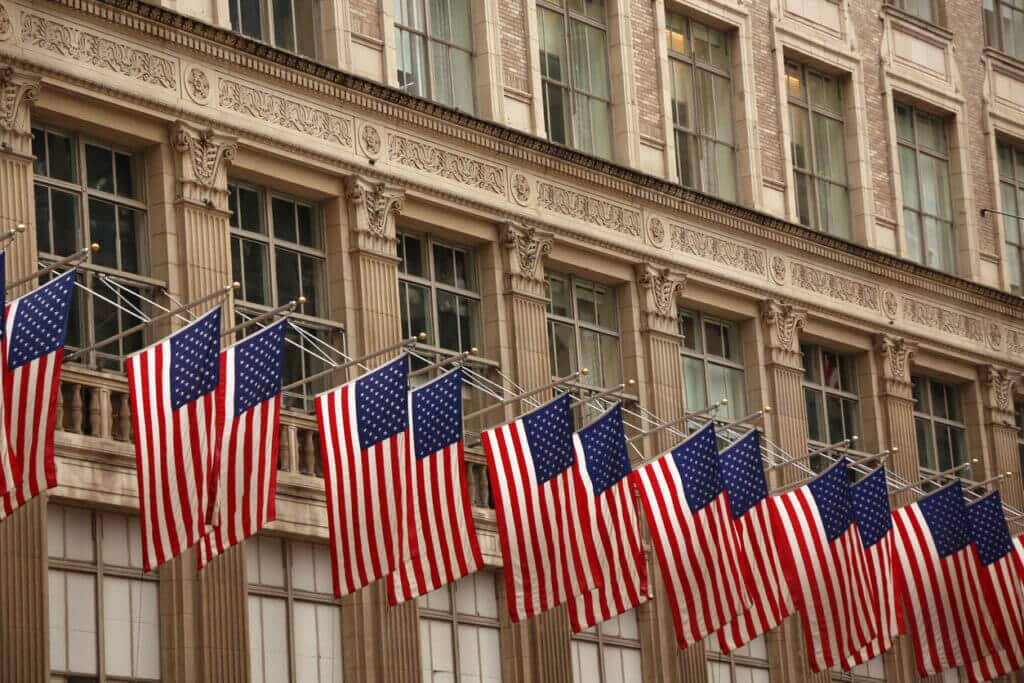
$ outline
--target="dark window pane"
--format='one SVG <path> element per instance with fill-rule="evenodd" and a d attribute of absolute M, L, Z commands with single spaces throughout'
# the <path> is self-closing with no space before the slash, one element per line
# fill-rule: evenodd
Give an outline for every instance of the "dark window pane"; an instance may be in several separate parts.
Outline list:
<path fill-rule="evenodd" d="M 459 351 L 466 351 L 473 347 L 478 345 L 479 337 L 479 302 L 465 297 L 459 297 L 460 345 Z"/>
<path fill-rule="evenodd" d="M 277 293 L 276 303 L 280 305 L 296 299 L 300 296 L 299 261 L 299 254 L 277 248 L 275 252 L 275 258 Z"/>
<path fill-rule="evenodd" d="M 938 382 L 931 382 L 931 398 L 932 414 L 936 416 L 945 418 L 949 417 L 946 405 L 945 385 Z"/>
<path fill-rule="evenodd" d="M 132 158 L 128 155 L 119 153 L 115 153 L 116 178 L 117 186 L 117 194 L 123 196 L 132 198 L 136 197 L 132 171 Z"/>
<path fill-rule="evenodd" d="M 573 326 L 552 321 L 549 334 L 552 369 L 553 376 L 564 376 L 576 370 L 576 347 Z"/>
<path fill-rule="evenodd" d="M 83 313 L 84 303 L 84 292 L 76 286 L 72 294 L 71 307 L 69 313 L 68 329 L 66 340 L 66 346 L 74 348 L 81 348 L 83 345 L 84 330 L 83 323 L 85 317 Z M 82 281 L 83 274 L 79 273 L 77 279 L 78 283 Z"/>
<path fill-rule="evenodd" d="M 420 239 L 408 236 L 404 236 L 402 241 L 403 247 L 403 269 L 407 274 L 420 277 L 424 277 L 425 270 L 424 263 L 423 246 Z"/>
<path fill-rule="evenodd" d="M 302 310 L 305 314 L 316 316 L 324 315 L 326 311 L 322 311 L 319 299 L 319 294 L 322 276 L 321 272 L 322 262 L 318 259 L 307 256 L 303 256 L 301 260 L 302 268 L 302 294 L 308 300 Z"/>
<path fill-rule="evenodd" d="M 72 254 L 77 248 L 80 232 L 79 199 L 77 195 L 57 190 L 51 190 L 51 215 L 53 243 L 53 253 L 63 256 Z"/>
<path fill-rule="evenodd" d="M 575 292 L 577 311 L 577 315 L 580 321 L 591 323 L 597 323 L 597 315 L 595 295 L 591 285 L 587 284 L 583 284 L 577 281 L 575 287 Z"/>
<path fill-rule="evenodd" d="M 572 317 L 572 303 L 568 283 L 565 279 L 558 277 L 547 277 L 548 293 L 551 301 L 550 306 L 551 314 L 564 317 Z"/>
<path fill-rule="evenodd" d="M 684 348 L 699 352 L 700 348 L 699 330 L 695 318 L 687 314 L 680 313 L 679 318 L 679 323 L 680 333 L 683 337 L 683 342 Z"/>
<path fill-rule="evenodd" d="M 263 304 L 268 304 L 265 283 L 267 279 L 266 258 L 266 249 L 264 245 L 244 239 L 242 245 L 242 253 L 245 270 L 244 277 L 244 288 L 246 300 L 252 303 Z"/>
<path fill-rule="evenodd" d="M 475 260 L 471 254 L 461 250 L 454 250 L 455 272 L 455 285 L 460 288 L 472 291 L 477 291 Z"/>
<path fill-rule="evenodd" d="M 930 431 L 930 422 L 924 419 L 919 418 L 915 418 L 915 431 L 919 457 L 919 466 L 926 468 L 934 468 L 934 457 L 931 440 Z"/>
<path fill-rule="evenodd" d="M 434 278 L 437 282 L 453 286 L 455 285 L 455 273 L 453 257 L 453 250 L 441 245 L 433 244 L 433 258 Z"/>
<path fill-rule="evenodd" d="M 297 213 L 298 235 L 299 243 L 306 246 L 313 247 L 319 246 L 317 238 L 318 233 L 315 229 L 312 208 L 306 205 L 296 204 Z"/>
<path fill-rule="evenodd" d="M 258 191 L 245 188 L 238 188 L 240 215 L 238 225 L 243 229 L 255 232 L 264 233 L 262 218 L 261 196 Z"/>
<path fill-rule="evenodd" d="M 229 214 L 229 225 L 232 227 L 240 227 L 238 208 L 238 187 L 229 184 L 228 188 Z"/>
<path fill-rule="evenodd" d="M 805 388 L 805 404 L 808 432 L 808 438 L 815 441 L 824 442 L 827 438 L 825 431 L 825 426 L 824 417 L 822 414 L 822 398 L 820 392 Z"/>
<path fill-rule="evenodd" d="M 232 235 L 231 240 L 232 268 L 232 277 L 234 282 L 243 283 L 243 268 L 241 244 L 241 239 Z M 244 290 L 239 295 L 242 300 L 248 300 Z"/>
<path fill-rule="evenodd" d="M 92 255 L 92 263 L 116 269 L 118 267 L 117 258 L 118 245 L 115 218 L 115 204 L 91 198 L 89 202 L 89 213 L 90 239 L 94 242 L 99 243 L 101 248 L 98 252 Z"/>
<path fill-rule="evenodd" d="M 408 336 L 417 335 L 422 332 L 427 334 L 427 343 L 435 343 L 431 321 L 432 317 L 429 310 L 429 294 L 426 288 L 406 283 L 402 283 L 405 294 L 405 300 L 402 313 L 407 319 Z"/>
<path fill-rule="evenodd" d="M 46 253 L 50 253 L 52 249 L 50 234 L 50 224 L 51 218 L 49 204 L 49 190 L 44 186 L 37 184 L 34 189 L 36 224 L 36 231 L 37 247 L 40 252 Z"/>
<path fill-rule="evenodd" d="M 35 175 L 42 176 L 47 175 L 46 135 L 45 131 L 38 129 L 31 129 L 32 138 L 31 147 L 31 152 L 34 157 L 33 164 L 33 171 Z"/>
<path fill-rule="evenodd" d="M 912 396 L 915 402 L 915 410 L 921 412 L 928 412 L 927 394 L 924 389 L 925 380 L 915 376 L 911 376 L 912 386 Z"/>
<path fill-rule="evenodd" d="M 317 0 L 294 0 L 295 25 L 297 41 L 295 49 L 298 53 L 311 58 L 315 58 L 317 54 L 316 45 L 316 39 L 318 31 L 319 19 L 317 12 Z"/>
<path fill-rule="evenodd" d="M 119 245 L 121 264 L 121 270 L 133 273 L 139 273 L 139 246 L 137 238 L 138 232 L 142 226 L 142 218 L 135 210 L 119 206 L 118 211 Z"/>
<path fill-rule="evenodd" d="M 459 331 L 457 296 L 446 292 L 437 291 L 437 300 L 438 344 L 442 348 L 459 351 L 458 337 Z"/>
<path fill-rule="evenodd" d="M 708 354 L 720 357 L 727 357 L 725 346 L 725 340 L 722 328 L 719 324 L 711 322 L 706 322 L 704 327 L 705 331 L 706 345 L 706 350 Z"/>
<path fill-rule="evenodd" d="M 238 0 L 241 17 L 241 31 L 246 35 L 258 40 L 262 39 L 261 0 Z"/>
<path fill-rule="evenodd" d="M 49 173 L 50 177 L 71 182 L 75 182 L 77 178 L 73 143 L 72 138 L 51 132 L 47 134 L 48 147 Z"/>
<path fill-rule="evenodd" d="M 567 129 L 568 108 L 566 104 L 566 94 L 564 89 L 553 83 L 544 83 L 544 101 L 548 131 L 548 137 L 551 141 L 562 144 L 568 144 Z"/>
<path fill-rule="evenodd" d="M 102 191 L 113 193 L 115 189 L 114 184 L 114 173 L 112 153 L 108 149 L 86 144 L 85 148 L 87 179 L 87 185 L 91 188 Z"/>
<path fill-rule="evenodd" d="M 297 242 L 295 211 L 295 206 L 293 202 L 275 197 L 272 200 L 272 216 L 274 235 L 275 237 L 292 242 Z"/>
<path fill-rule="evenodd" d="M 292 14 L 291 0 L 273 0 L 273 11 L 274 41 L 275 45 L 283 49 L 291 51 L 295 51 L 294 36 L 294 20 Z"/>

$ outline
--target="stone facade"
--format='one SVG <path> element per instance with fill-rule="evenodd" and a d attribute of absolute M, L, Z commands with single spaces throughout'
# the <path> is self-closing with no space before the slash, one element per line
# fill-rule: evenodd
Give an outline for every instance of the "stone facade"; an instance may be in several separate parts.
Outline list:
<path fill-rule="evenodd" d="M 636 379 L 632 407 L 669 421 L 691 410 L 693 383 L 681 370 L 680 355 L 731 366 L 742 378 L 734 404 L 773 407 L 763 425 L 768 439 L 790 454 L 803 452 L 816 427 L 807 412 L 807 359 L 824 349 L 850 362 L 861 448 L 874 451 L 898 445 L 892 471 L 914 480 L 929 454 L 920 452 L 915 420 L 961 429 L 977 481 L 1012 470 L 999 486 L 1006 503 L 1024 509 L 1018 420 L 1024 368 L 1024 307 L 1011 291 L 1002 220 L 980 208 L 999 209 L 995 140 L 1024 142 L 1024 63 L 986 46 L 980 6 L 970 0 L 939 0 L 936 24 L 874 0 L 607 0 L 615 160 L 600 160 L 546 141 L 536 2 L 471 0 L 477 118 L 399 92 L 392 2 L 319 0 L 319 61 L 306 59 L 231 32 L 231 0 L 0 0 L 0 230 L 29 225 L 9 250 L 8 279 L 29 274 L 46 249 L 32 226 L 53 220 L 35 187 L 79 190 L 84 202 L 114 200 L 87 180 L 49 182 L 31 131 L 56 131 L 82 143 L 108 145 L 135 159 L 138 188 L 125 206 L 145 213 L 142 265 L 134 277 L 164 303 L 207 295 L 236 277 L 234 239 L 272 244 L 273 231 L 245 236 L 239 186 L 312 208 L 321 237 L 295 250 L 325 260 L 318 321 L 331 323 L 332 344 L 356 356 L 396 342 L 407 332 L 404 287 L 418 278 L 403 264 L 404 234 L 473 255 L 482 374 L 527 388 L 543 386 L 554 373 L 548 336 L 554 316 L 545 276 L 587 281 L 612 293 L 617 359 L 622 377 Z M 0 681 L 35 683 L 54 668 L 54 628 L 60 623 L 47 573 L 76 567 L 54 557 L 48 513 L 63 506 L 138 515 L 127 386 L 123 374 L 93 365 L 65 367 L 57 442 L 59 488 L 0 523 Z M 769 636 L 763 650 L 727 657 L 704 645 L 679 653 L 664 600 L 639 608 L 635 637 L 602 633 L 572 641 L 564 609 L 523 624 L 510 624 L 496 580 L 501 681 L 523 683 L 570 681 L 586 647 L 636 649 L 646 681 L 747 680 L 743 668 L 768 671 L 772 681 L 807 680 L 799 625 L 793 620 Z M 253 567 L 243 547 L 198 573 L 193 551 L 158 571 L 160 680 L 186 682 L 243 681 L 258 677 L 253 643 Z M 678 186 L 664 33 L 666 11 L 682 13 L 725 31 L 732 55 L 739 205 Z M 842 82 L 853 237 L 848 242 L 797 225 L 784 62 L 808 62 Z M 907 101 L 949 116 L 951 187 L 958 268 L 954 276 L 907 262 L 893 101 Z M 338 639 L 345 681 L 422 681 L 426 647 L 421 624 L 439 610 L 419 602 L 391 609 L 382 583 L 341 600 Z M 293 406 L 283 411 L 277 515 L 265 536 L 323 545 L 328 532 L 314 416 Z M 471 446 L 467 455 L 475 518 L 488 569 L 498 572 L 501 560 L 482 453 Z M 952 388 L 956 415 L 937 416 L 914 393 L 925 381 Z M 681 333 L 691 319 L 729 330 L 734 348 L 713 354 L 697 332 Z M 884 657 L 887 680 L 916 680 L 906 645 Z M 637 441 L 636 463 L 672 445 L 665 432 Z M 801 477 L 797 467 L 783 467 L 772 475 L 777 486 Z M 514 405 L 490 412 L 485 425 L 518 414 Z M 834 679 L 869 681 L 876 670 Z M 294 660 L 295 642 L 280 656 Z"/>

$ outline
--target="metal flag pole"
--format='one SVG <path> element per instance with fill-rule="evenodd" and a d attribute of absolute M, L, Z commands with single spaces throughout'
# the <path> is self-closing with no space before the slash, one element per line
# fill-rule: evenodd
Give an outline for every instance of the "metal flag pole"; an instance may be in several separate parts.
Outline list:
<path fill-rule="evenodd" d="M 33 273 L 6 284 L 6 288 L 8 291 L 24 284 L 31 282 L 48 273 L 60 268 L 77 263 L 90 255 L 90 253 L 97 253 L 100 249 L 99 243 L 93 243 L 88 247 L 83 248 L 38 270 Z"/>
<path fill-rule="evenodd" d="M 763 408 L 748 415 L 738 419 L 722 423 L 718 426 L 716 418 L 716 431 L 722 431 L 734 428 L 738 426 L 745 426 L 750 425 L 755 421 L 762 418 L 767 414 L 772 413 L 772 406 L 764 406 Z"/>
<path fill-rule="evenodd" d="M 409 377 L 413 377 L 422 375 L 450 364 L 456 365 L 460 365 L 466 361 L 469 357 L 476 355 L 478 351 L 477 347 L 472 347 L 471 349 L 449 357 L 409 373 Z"/>
<path fill-rule="evenodd" d="M 799 461 L 807 460 L 816 455 L 819 455 L 839 449 L 844 448 L 855 443 L 859 440 L 858 436 L 854 435 L 835 443 L 818 448 L 805 454 L 793 457 L 791 459 L 779 461 L 768 466 L 767 470 L 770 471 L 788 465 L 793 464 Z"/>
<path fill-rule="evenodd" d="M 864 466 L 877 460 L 883 466 L 890 456 L 897 454 L 899 450 L 898 446 L 894 446 L 889 449 L 886 449 L 875 454 L 870 454 L 863 457 L 858 457 L 851 454 L 847 455 L 853 465 Z"/>
<path fill-rule="evenodd" d="M 299 298 L 277 307 L 260 315 L 242 322 L 230 328 L 221 334 L 222 338 L 228 336 L 281 314 L 290 312 L 297 307 L 306 304 L 306 298 L 301 295 Z"/>
<path fill-rule="evenodd" d="M 0 236 L 0 247 L 4 247 L 9 242 L 15 238 L 16 236 L 25 232 L 28 227 L 23 223 L 18 223 L 15 228 L 10 229 L 8 232 Z"/>
<path fill-rule="evenodd" d="M 978 482 L 970 482 L 964 487 L 967 492 L 978 488 L 983 488 L 991 484 L 996 483 L 1013 476 L 1013 471 L 1006 471 L 1006 472 L 993 476 L 985 480 Z"/>
<path fill-rule="evenodd" d="M 574 407 L 582 404 L 595 402 L 607 397 L 613 396 L 621 400 L 619 393 L 627 386 L 632 386 L 636 384 L 635 379 L 631 379 L 624 383 L 620 383 L 614 386 L 605 388 L 594 387 L 594 388 L 587 387 L 583 390 L 594 390 L 598 392 L 593 395 L 586 397 L 572 397 L 570 406 Z"/>
<path fill-rule="evenodd" d="M 224 287 L 196 300 L 161 313 L 152 317 L 148 320 L 138 324 L 115 335 L 78 350 L 64 357 L 64 362 L 71 362 L 91 351 L 106 346 L 167 318 L 182 313 L 220 297 L 240 288 L 240 283 L 235 282 L 230 285 Z"/>
<path fill-rule="evenodd" d="M 959 472 L 979 462 L 976 458 L 968 462 L 946 470 L 921 478 L 916 482 L 909 483 L 889 491 L 890 495 L 904 492 L 915 488 L 919 488 L 923 485 L 937 482 L 943 479 L 952 478 Z"/>
<path fill-rule="evenodd" d="M 541 393 L 548 390 L 561 386 L 589 373 L 589 369 L 583 367 L 582 369 L 537 388 L 527 391 L 518 394 L 502 400 L 497 403 L 485 407 L 464 416 L 464 422 L 488 413 L 490 411 Z"/>
<path fill-rule="evenodd" d="M 317 380 L 324 377 L 360 364 L 369 359 L 408 347 L 414 347 L 416 343 L 424 341 L 427 336 L 424 331 L 417 335 L 366 354 L 360 357 L 352 359 L 346 362 L 329 367 L 310 376 L 299 380 L 283 387 L 281 391 L 286 391 Z"/>
<path fill-rule="evenodd" d="M 709 415 L 722 406 L 728 405 L 728 398 L 723 398 L 706 408 L 699 411 L 688 412 L 678 418 L 668 421 L 663 422 L 647 429 L 638 431 L 638 433 L 628 438 L 626 443 L 632 443 L 636 441 L 659 431 L 673 428 L 686 423 L 691 419 L 705 415 Z"/>

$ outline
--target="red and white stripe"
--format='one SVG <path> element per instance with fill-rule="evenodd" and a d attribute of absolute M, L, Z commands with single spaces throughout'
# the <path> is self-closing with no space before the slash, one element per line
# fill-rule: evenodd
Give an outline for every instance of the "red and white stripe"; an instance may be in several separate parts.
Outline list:
<path fill-rule="evenodd" d="M 771 517 L 771 508 L 776 502 L 769 496 L 758 503 L 734 523 L 739 534 L 741 549 L 751 570 L 748 588 L 752 601 L 752 606 L 718 631 L 720 649 L 726 654 L 778 626 L 793 610 L 792 597 L 786 584 L 773 536 Z"/>
<path fill-rule="evenodd" d="M 972 683 L 987 681 L 1020 669 L 1024 668 L 1024 546 L 1020 537 L 1014 540 L 1014 551 L 1003 558 L 982 569 L 988 576 L 996 596 L 996 602 L 992 606 L 993 610 L 998 610 L 996 619 L 1001 619 L 1007 630 L 1008 646 L 980 660 L 971 662 L 967 668 L 967 672 Z"/>
<path fill-rule="evenodd" d="M 585 504 L 586 491 L 575 467 L 570 467 L 539 486 L 523 421 L 519 419 L 511 423 L 484 431 L 481 435 L 487 457 L 490 480 L 495 504 L 497 524 L 501 544 L 509 612 L 513 623 L 532 617 L 565 602 L 571 597 L 594 589 L 603 578 L 595 550 L 589 506 Z"/>
<path fill-rule="evenodd" d="M 281 393 L 252 407 L 239 416 L 234 416 L 232 408 L 235 404 L 236 379 L 235 347 L 228 347 L 220 356 L 220 382 L 216 394 L 217 410 L 224 410 L 224 418 L 217 431 L 217 456 L 212 467 L 216 468 L 216 486 L 209 489 L 216 498 L 214 529 L 203 538 L 199 554 L 199 568 L 203 567 L 221 553 L 256 533 L 264 526 L 275 519 L 275 499 L 278 457 L 279 422 Z"/>
<path fill-rule="evenodd" d="M 14 491 L 8 491 L 3 497 L 0 506 L 0 519 L 12 513 L 32 498 L 57 485 L 53 446 L 56 423 L 56 408 L 64 350 L 63 346 L 55 351 L 4 373 L 4 403 L 9 409 L 6 414 L 10 447 L 20 459 L 21 478 Z M 19 298 L 7 305 L 5 347 L 11 336 L 19 305 Z"/>
<path fill-rule="evenodd" d="M 591 512 L 594 527 L 592 534 L 604 581 L 592 590 L 572 596 L 569 605 L 570 618 L 574 631 L 579 632 L 643 604 L 652 597 L 645 554 L 643 548 L 634 494 L 628 476 L 611 486 L 596 498 L 587 467 L 585 451 L 578 436 L 573 435 L 576 462 L 573 466 L 583 484 L 588 500 L 594 501 Z"/>
<path fill-rule="evenodd" d="M 416 598 L 482 569 L 484 565 L 473 522 L 466 476 L 463 441 L 459 441 L 417 461 L 412 448 L 408 448 L 412 499 L 410 509 L 412 516 L 410 529 L 411 559 L 401 562 L 397 570 L 390 575 L 389 600 L 392 605 Z M 411 439 L 415 439 L 415 433 L 411 431 Z"/>
<path fill-rule="evenodd" d="M 632 472 L 631 478 L 643 504 L 672 612 L 679 647 L 685 648 L 719 629 L 751 606 L 751 600 L 746 585 L 749 571 L 739 549 L 740 539 L 732 522 L 727 496 L 724 491 L 695 515 L 688 506 L 683 485 L 672 455 L 668 454 Z"/>
<path fill-rule="evenodd" d="M 125 363 L 131 401 L 140 506 L 143 564 L 146 572 L 178 555 L 193 545 L 209 530 L 204 523 L 206 468 L 211 458 L 216 425 L 215 392 L 211 392 L 176 410 L 172 409 L 171 386 L 171 342 L 169 338 L 128 358 Z"/>
<path fill-rule="evenodd" d="M 844 669 L 849 669 L 871 660 L 892 648 L 896 636 L 903 632 L 903 619 L 898 606 L 894 576 L 893 558 L 895 539 L 892 529 L 884 537 L 869 548 L 864 551 L 874 595 L 873 608 L 878 626 L 876 636 L 861 650 L 847 659 Z"/>
<path fill-rule="evenodd" d="M 316 407 L 319 427 L 332 555 L 332 568 L 335 596 L 342 597 L 394 572 L 403 560 L 409 558 L 408 541 L 408 515 L 409 486 L 408 461 L 410 457 L 407 432 L 397 433 L 366 449 L 360 444 L 357 424 L 356 385 L 354 381 L 316 397 Z"/>
<path fill-rule="evenodd" d="M 800 614 L 810 668 L 814 672 L 841 665 L 870 642 L 878 632 L 873 606 L 872 586 L 857 526 L 853 522 L 834 542 L 829 543 L 820 511 L 809 487 L 803 486 L 777 497 L 773 512 L 773 526 L 783 569 L 794 603 Z"/>
<path fill-rule="evenodd" d="M 6 335 L 0 344 L 0 496 L 14 493 L 21 479 L 21 459 L 10 445 L 9 432 L 7 417 L 7 393 L 4 389 L 6 376 L 9 372 L 7 368 Z M 3 506 L 0 504 L 0 520 L 4 517 Z"/>
<path fill-rule="evenodd" d="M 916 503 L 894 510 L 896 587 L 903 603 L 903 613 L 915 646 L 916 660 L 919 674 L 924 677 L 986 657 L 999 649 L 999 638 L 985 608 L 994 598 L 979 580 L 975 548 L 971 545 L 945 558 L 940 558 L 923 514 Z"/>

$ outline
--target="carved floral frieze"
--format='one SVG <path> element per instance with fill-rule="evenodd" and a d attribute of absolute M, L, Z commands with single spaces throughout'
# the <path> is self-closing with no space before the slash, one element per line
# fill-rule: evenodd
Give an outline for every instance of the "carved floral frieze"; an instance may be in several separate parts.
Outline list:
<path fill-rule="evenodd" d="M 466 185 L 478 189 L 504 196 L 506 185 L 506 171 L 503 167 L 478 160 L 466 155 L 457 153 L 436 145 L 395 134 L 390 134 L 388 146 L 389 159 L 402 165 Z"/>
<path fill-rule="evenodd" d="M 867 284 L 798 262 L 793 262 L 791 268 L 793 284 L 807 291 L 839 301 L 874 311 L 879 310 L 880 300 L 878 287 Z"/>
<path fill-rule="evenodd" d="M 673 250 L 710 260 L 726 266 L 762 277 L 766 277 L 766 253 L 759 249 L 735 242 L 688 227 L 677 225 L 672 225 L 670 245 Z"/>
<path fill-rule="evenodd" d="M 540 207 L 600 227 L 609 229 L 638 238 L 641 233 L 641 217 L 639 212 L 560 186 L 556 186 L 546 182 L 540 182 L 538 186 L 538 202 Z"/>
<path fill-rule="evenodd" d="M 7 9 L 4 5 L 0 4 L 0 41 L 5 41 L 10 39 L 14 33 L 14 26 Z"/>
<path fill-rule="evenodd" d="M 218 90 L 218 106 L 226 110 L 232 111 L 269 124 L 289 129 L 324 141 L 333 142 L 346 147 L 352 147 L 352 119 L 334 115 L 320 109 L 226 79 L 220 79 Z"/>
<path fill-rule="evenodd" d="M 909 296 L 903 296 L 903 312 L 906 320 L 950 335 L 957 336 L 970 341 L 984 344 L 986 339 L 981 319 L 919 300 Z"/>

